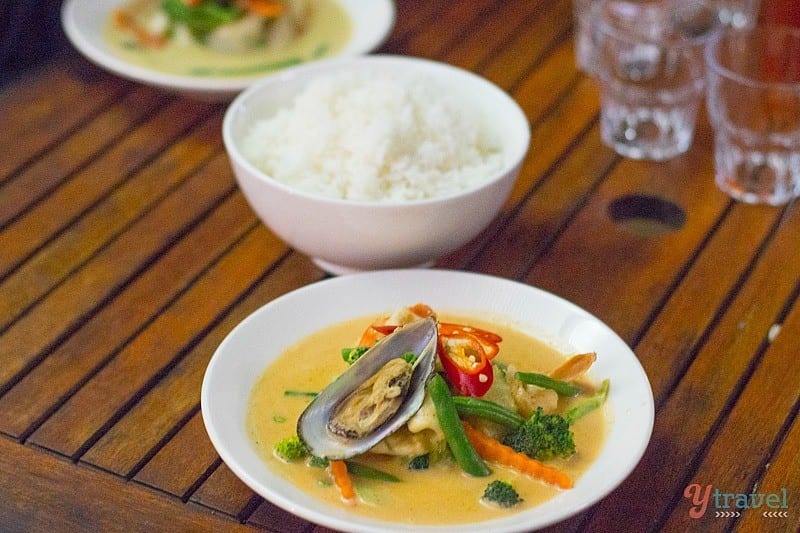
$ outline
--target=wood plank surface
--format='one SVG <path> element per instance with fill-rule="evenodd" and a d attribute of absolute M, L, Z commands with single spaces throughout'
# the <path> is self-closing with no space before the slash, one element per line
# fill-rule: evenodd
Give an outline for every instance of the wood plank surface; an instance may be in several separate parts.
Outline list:
<path fill-rule="evenodd" d="M 0 489 L 4 497 L 0 499 L 0 523 L 6 532 L 57 531 L 185 531 L 253 531 L 228 519 L 192 507 L 104 474 L 79 467 L 0 437 Z"/>
<path fill-rule="evenodd" d="M 516 34 L 505 44 L 503 48 L 481 72 L 483 76 L 502 87 L 508 88 L 522 80 L 525 74 L 531 66 L 542 60 L 548 53 L 560 43 L 570 37 L 571 20 L 572 20 L 570 0 L 553 0 L 538 4 L 535 16 L 530 22 L 525 25 L 523 31 Z M 572 63 L 563 67 L 572 68 Z"/>
<path fill-rule="evenodd" d="M 17 219 L 0 233 L 0 278 L 4 277 L 22 262 L 90 208 L 105 197 L 132 174 L 138 171 L 168 145 L 176 140 L 209 113 L 209 106 L 192 101 L 177 100 L 164 107 L 154 116 L 129 134 L 119 143 L 60 187 L 44 201 Z"/>
<path fill-rule="evenodd" d="M 202 333 L 219 319 L 221 314 L 270 269 L 271 264 L 285 252 L 285 245 L 278 241 L 261 225 L 250 231 L 170 305 L 165 309 L 72 396 L 29 438 L 31 442 L 74 458 L 81 456 L 96 440 L 113 420 L 125 412 L 171 368 L 185 353 L 186 347 L 194 344 Z"/>
<path fill-rule="evenodd" d="M 100 152 L 110 147 L 132 128 L 139 124 L 156 109 L 165 103 L 165 96 L 150 88 L 140 86 L 128 93 L 89 122 L 62 140 L 42 157 L 33 161 L 25 168 L 17 172 L 0 186 L 0 197 L 4 198 L 0 206 L 0 228 L 25 211 L 29 210 L 33 204 L 55 189 L 59 183 L 84 166 Z"/>
<path fill-rule="evenodd" d="M 785 439 L 780 443 L 780 447 L 775 456 L 769 458 L 770 462 L 763 465 L 764 471 L 760 472 L 761 476 L 752 487 L 753 492 L 757 491 L 763 494 L 779 494 L 782 489 L 792 489 L 797 495 L 797 481 L 800 477 L 800 461 L 796 460 L 800 452 L 800 417 L 798 417 L 798 405 L 793 411 L 793 423 L 789 432 Z M 800 531 L 800 514 L 795 511 L 795 506 L 798 499 L 795 495 L 791 500 L 793 503 L 790 511 L 780 511 L 788 513 L 786 517 L 771 517 L 767 520 L 762 513 L 754 512 L 745 512 L 742 517 L 735 525 L 735 532 L 758 532 L 768 529 L 790 531 Z"/>
<path fill-rule="evenodd" d="M 767 336 L 769 329 L 762 339 L 762 352 L 752 364 L 757 365 L 729 414 L 717 431 L 713 444 L 687 484 L 696 483 L 705 487 L 711 483 L 723 493 L 753 493 L 761 471 L 768 465 L 766 460 L 776 438 L 781 435 L 789 413 L 800 403 L 800 389 L 797 385 L 797 378 L 800 374 L 800 360 L 797 356 L 797 327 L 800 323 L 800 310 L 795 305 L 792 312 L 785 320 L 779 313 L 774 322 L 786 328 L 786 333 L 777 335 L 772 342 Z M 690 517 L 687 504 L 690 500 L 679 500 L 663 524 L 669 530 L 699 529 L 724 531 L 730 528 L 734 517 L 724 516 L 708 513 L 699 519 Z M 798 502 L 800 491 L 788 484 L 777 490 L 787 488 L 789 501 Z M 770 509 L 763 502 L 760 508 L 733 511 L 745 514 L 762 514 Z M 758 492 L 764 492 L 764 486 L 758 488 Z"/>
<path fill-rule="evenodd" d="M 627 523 L 637 529 L 654 527 L 659 524 L 660 514 L 687 485 L 686 475 L 695 467 L 689 458 L 697 458 L 709 444 L 705 440 L 714 434 L 717 427 L 724 419 L 729 404 L 735 402 L 747 380 L 764 339 L 785 304 L 785 295 L 789 294 L 797 282 L 800 257 L 787 244 L 797 238 L 796 224 L 786 223 L 759 260 L 747 282 L 728 306 L 724 315 L 710 333 L 681 380 L 659 411 L 651 444 L 637 470 L 614 495 L 598 505 L 589 526 L 604 530 L 611 526 L 612 517 L 623 509 L 632 514 Z M 646 500 L 633 495 L 647 493 Z M 795 209 L 793 219 L 800 215 Z"/>
<path fill-rule="evenodd" d="M 186 183 L 189 190 L 177 189 L 175 194 L 165 200 L 164 209 L 154 210 L 153 222 L 142 220 L 160 236 L 167 220 L 181 221 L 172 215 L 177 212 L 205 218 L 177 244 L 162 255 L 113 299 L 59 345 L 39 364 L 28 371 L 15 387 L 0 399 L 0 412 L 5 413 L 3 430 L 17 436 L 29 433 L 37 421 L 66 398 L 76 388 L 128 343 L 164 307 L 180 294 L 230 247 L 230 241 L 238 239 L 253 228 L 256 220 L 243 206 L 240 197 L 226 197 L 232 190 L 232 185 L 216 178 L 215 165 L 210 165 L 209 171 Z M 216 187 L 205 186 L 202 194 L 209 194 L 206 198 L 195 188 L 199 182 L 211 178 Z M 183 203 L 188 200 L 201 211 L 195 213 Z M 85 290 L 72 289 L 70 293 L 84 298 Z M 134 250 L 130 243 L 123 243 L 121 250 Z M 38 354 L 31 354 L 31 364 L 38 362 Z M 135 231 L 125 235 L 137 236 Z"/>
<path fill-rule="evenodd" d="M 85 266 L 89 263 L 104 265 L 109 257 L 118 254 L 120 249 L 132 246 L 124 238 L 137 239 L 138 244 L 128 254 L 140 253 L 140 258 L 132 258 L 129 268 L 135 269 L 138 261 L 154 252 L 149 241 L 155 239 L 162 245 L 176 237 L 182 227 L 180 219 L 173 222 L 171 209 L 176 209 L 178 205 L 164 205 L 166 211 L 150 230 L 153 236 L 119 237 L 134 225 L 139 224 L 144 210 L 146 219 L 154 217 L 146 211 L 172 192 L 172 203 L 179 201 L 181 196 L 190 196 L 190 191 L 173 194 L 173 189 L 180 186 L 192 172 L 207 162 L 210 157 L 221 150 L 219 136 L 220 116 L 215 116 L 201 124 L 192 137 L 185 139 L 168 149 L 144 171 L 134 176 L 93 207 L 91 211 L 61 233 L 58 240 L 51 241 L 23 264 L 0 284 L 0 331 L 7 328 L 25 310 L 42 299 L 45 294 L 60 285 L 63 291 L 64 279 L 80 269 L 82 274 L 92 269 Z M 105 286 L 99 281 L 100 274 L 83 274 L 92 276 L 91 289 L 100 293 Z M 193 193 L 199 195 L 197 211 L 188 210 L 188 214 L 202 212 L 203 194 L 213 197 L 213 192 L 200 191 Z M 122 270 L 107 273 L 112 282 L 124 278 L 130 274 Z M 219 180 L 229 191 L 233 186 L 233 179 L 220 179 L 213 175 L 208 179 Z M 227 158 L 220 158 L 215 171 L 221 172 L 227 164 Z M 191 208 L 191 197 L 182 199 Z M 199 189 L 203 184 L 194 184 Z"/>
<path fill-rule="evenodd" d="M 16 91 L 4 91 L 0 98 L 0 114 L 3 118 L 4 135 L 0 139 L 0 152 L 5 155 L 0 160 L 0 183 L 4 182 L 14 172 L 82 124 L 89 120 L 133 87 L 119 78 L 94 70 L 90 76 L 83 75 L 82 67 L 72 68 L 52 64 L 37 77 L 24 79 Z"/>
<path fill-rule="evenodd" d="M 528 282 L 565 297 L 597 315 L 626 340 L 631 341 L 668 292 L 676 277 L 702 244 L 707 232 L 714 226 L 728 204 L 727 198 L 717 190 L 711 180 L 675 179 L 675 176 L 708 175 L 712 169 L 707 147 L 696 145 L 684 157 L 662 164 L 658 164 L 624 159 L 596 190 L 548 252 L 524 278 Z M 634 233 L 609 218 L 608 207 L 612 201 L 630 194 L 654 196 L 673 203 L 687 213 L 686 223 L 681 229 L 655 238 Z"/>
<path fill-rule="evenodd" d="M 310 276 L 322 274 L 318 271 L 311 272 L 300 263 L 298 256 L 294 255 L 276 267 L 276 271 L 252 288 L 241 302 L 237 303 L 223 319 L 172 369 L 159 382 L 155 387 L 139 400 L 135 407 L 93 446 L 81 459 L 124 476 L 129 476 L 162 436 L 199 406 L 202 378 L 209 360 L 226 335 L 240 322 L 265 303 L 309 282 Z M 148 431 L 143 434 L 142 427 L 147 427 Z"/>

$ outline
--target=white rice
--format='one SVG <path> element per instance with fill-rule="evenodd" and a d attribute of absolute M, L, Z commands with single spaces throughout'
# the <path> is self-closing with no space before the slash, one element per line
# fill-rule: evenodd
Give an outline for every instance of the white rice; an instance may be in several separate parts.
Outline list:
<path fill-rule="evenodd" d="M 359 75 L 343 73 L 314 80 L 295 99 L 291 106 L 281 110 L 272 118 L 255 122 L 244 140 L 242 147 L 245 157 L 269 176 L 287 185 L 314 194 L 355 201 L 408 201 L 446 196 L 474 187 L 486 181 L 501 169 L 503 162 L 501 151 L 489 141 L 483 117 L 467 106 L 460 105 L 430 78 L 402 80 L 385 75 Z"/>

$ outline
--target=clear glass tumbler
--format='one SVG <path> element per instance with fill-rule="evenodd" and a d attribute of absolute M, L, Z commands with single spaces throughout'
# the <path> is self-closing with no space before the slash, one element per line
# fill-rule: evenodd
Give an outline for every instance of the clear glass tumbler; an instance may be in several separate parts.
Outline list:
<path fill-rule="evenodd" d="M 598 23 L 602 12 L 616 19 L 629 19 L 637 21 L 641 29 L 651 34 L 663 31 L 664 24 L 671 14 L 670 7 L 673 2 L 687 0 L 573 0 L 574 34 L 574 45 L 576 64 L 577 68 L 590 75 L 596 74 L 599 49 Z"/>
<path fill-rule="evenodd" d="M 702 99 L 705 80 L 704 47 L 718 25 L 715 13 L 704 10 L 699 3 L 684 3 L 689 10 L 676 10 L 675 4 L 663 4 L 665 16 L 647 19 L 626 16 L 620 17 L 613 2 L 601 0 L 598 27 L 599 51 L 597 74 L 601 91 L 601 131 L 603 142 L 623 156 L 638 159 L 665 160 L 686 152 L 692 144 L 697 114 Z"/>
<path fill-rule="evenodd" d="M 573 0 L 574 49 L 576 65 L 578 69 L 588 74 L 592 74 L 594 70 L 595 56 L 596 46 L 593 34 L 594 20 L 596 16 L 594 9 L 597 5 L 594 0 Z"/>
<path fill-rule="evenodd" d="M 761 3 L 761 0 L 708 0 L 714 4 L 718 12 L 718 16 L 720 21 L 723 25 L 738 29 L 748 28 L 752 27 L 756 24 Z"/>
<path fill-rule="evenodd" d="M 611 5 L 617 17 L 633 17 L 644 29 L 649 27 L 649 31 L 659 31 L 668 17 L 674 12 L 697 6 L 714 14 L 721 25 L 737 28 L 749 28 L 756 24 L 762 0 L 611 0 L 604 3 Z M 587 74 L 593 75 L 597 69 L 598 41 L 596 27 L 602 0 L 573 0 L 574 51 L 577 68 Z"/>
<path fill-rule="evenodd" d="M 757 26 L 749 30 L 725 30 L 712 39 L 706 51 L 708 75 L 707 106 L 715 138 L 715 172 L 717 185 L 732 197 L 743 202 L 782 205 L 800 194 L 800 29 L 781 26 Z"/>

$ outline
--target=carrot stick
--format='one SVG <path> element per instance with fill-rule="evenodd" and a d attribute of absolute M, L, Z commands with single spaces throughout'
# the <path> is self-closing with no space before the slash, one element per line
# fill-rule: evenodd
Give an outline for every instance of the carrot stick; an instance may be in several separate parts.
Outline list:
<path fill-rule="evenodd" d="M 475 450 L 483 459 L 501 464 L 515 469 L 532 477 L 540 479 L 564 489 L 573 488 L 573 482 L 567 474 L 516 451 L 476 429 L 466 422 L 462 422 L 467 436 Z"/>
<path fill-rule="evenodd" d="M 264 18 L 274 18 L 279 16 L 285 12 L 285 6 L 282 2 L 269 0 L 240 0 L 240 4 L 248 11 Z"/>
<path fill-rule="evenodd" d="M 347 466 L 345 462 L 341 460 L 331 460 L 329 463 L 329 471 L 334 483 L 339 490 L 343 500 L 348 503 L 353 503 L 355 500 L 355 493 L 351 479 L 347 470 Z"/>

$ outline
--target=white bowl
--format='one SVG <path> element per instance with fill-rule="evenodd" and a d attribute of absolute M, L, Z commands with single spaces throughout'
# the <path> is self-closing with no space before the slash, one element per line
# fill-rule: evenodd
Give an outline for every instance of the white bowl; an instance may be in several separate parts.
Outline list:
<path fill-rule="evenodd" d="M 87 58 L 102 68 L 125 78 L 203 100 L 216 101 L 228 101 L 256 80 L 262 78 L 264 74 L 239 77 L 205 77 L 171 74 L 132 64 L 118 57 L 105 40 L 104 30 L 111 16 L 112 11 L 123 4 L 123 0 L 66 0 L 62 6 L 61 17 L 65 33 L 74 46 Z M 378 47 L 388 36 L 395 23 L 395 8 L 393 0 L 338 0 L 352 22 L 352 35 L 338 55 L 347 56 L 367 53 Z"/>
<path fill-rule="evenodd" d="M 543 290 L 509 280 L 478 274 L 433 269 L 371 272 L 327 279 L 291 292 L 257 310 L 235 328 L 221 344 L 207 366 L 201 392 L 202 416 L 210 439 L 229 469 L 253 490 L 279 507 L 313 522 L 339 530 L 357 532 L 409 531 L 474 533 L 530 531 L 561 521 L 591 506 L 615 489 L 637 465 L 649 442 L 654 420 L 653 396 L 647 376 L 634 353 L 607 325 L 576 305 Z M 592 380 L 610 379 L 608 406 L 610 425 L 603 447 L 589 469 L 575 481 L 575 486 L 530 509 L 489 521 L 451 526 L 426 526 L 376 520 L 354 514 L 345 507 L 324 504 L 273 471 L 266 464 L 247 434 L 246 415 L 251 390 L 263 372 L 284 350 L 306 336 L 332 324 L 365 316 L 373 316 L 416 302 L 425 302 L 437 310 L 504 321 L 569 353 L 595 351 L 598 357 L 589 374 Z"/>
<path fill-rule="evenodd" d="M 279 237 L 298 250 L 308 255 L 322 268 L 336 274 L 365 270 L 408 267 L 426 264 L 466 243 L 486 227 L 497 214 L 511 191 L 530 143 L 530 129 L 525 115 L 516 102 L 498 87 L 481 77 L 450 65 L 417 58 L 375 55 L 324 61 L 289 69 L 258 82 L 238 96 L 228 108 L 223 125 L 223 137 L 238 183 L 255 212 Z M 501 170 L 477 187 L 440 198 L 403 202 L 368 202 L 333 199 L 300 191 L 273 179 L 248 161 L 239 148 L 254 121 L 271 117 L 278 110 L 291 104 L 295 96 L 314 78 L 343 71 L 373 72 L 379 69 L 398 73 L 402 76 L 425 76 L 446 89 L 448 97 L 455 99 L 486 120 L 490 136 L 502 150 L 503 164 Z"/>

